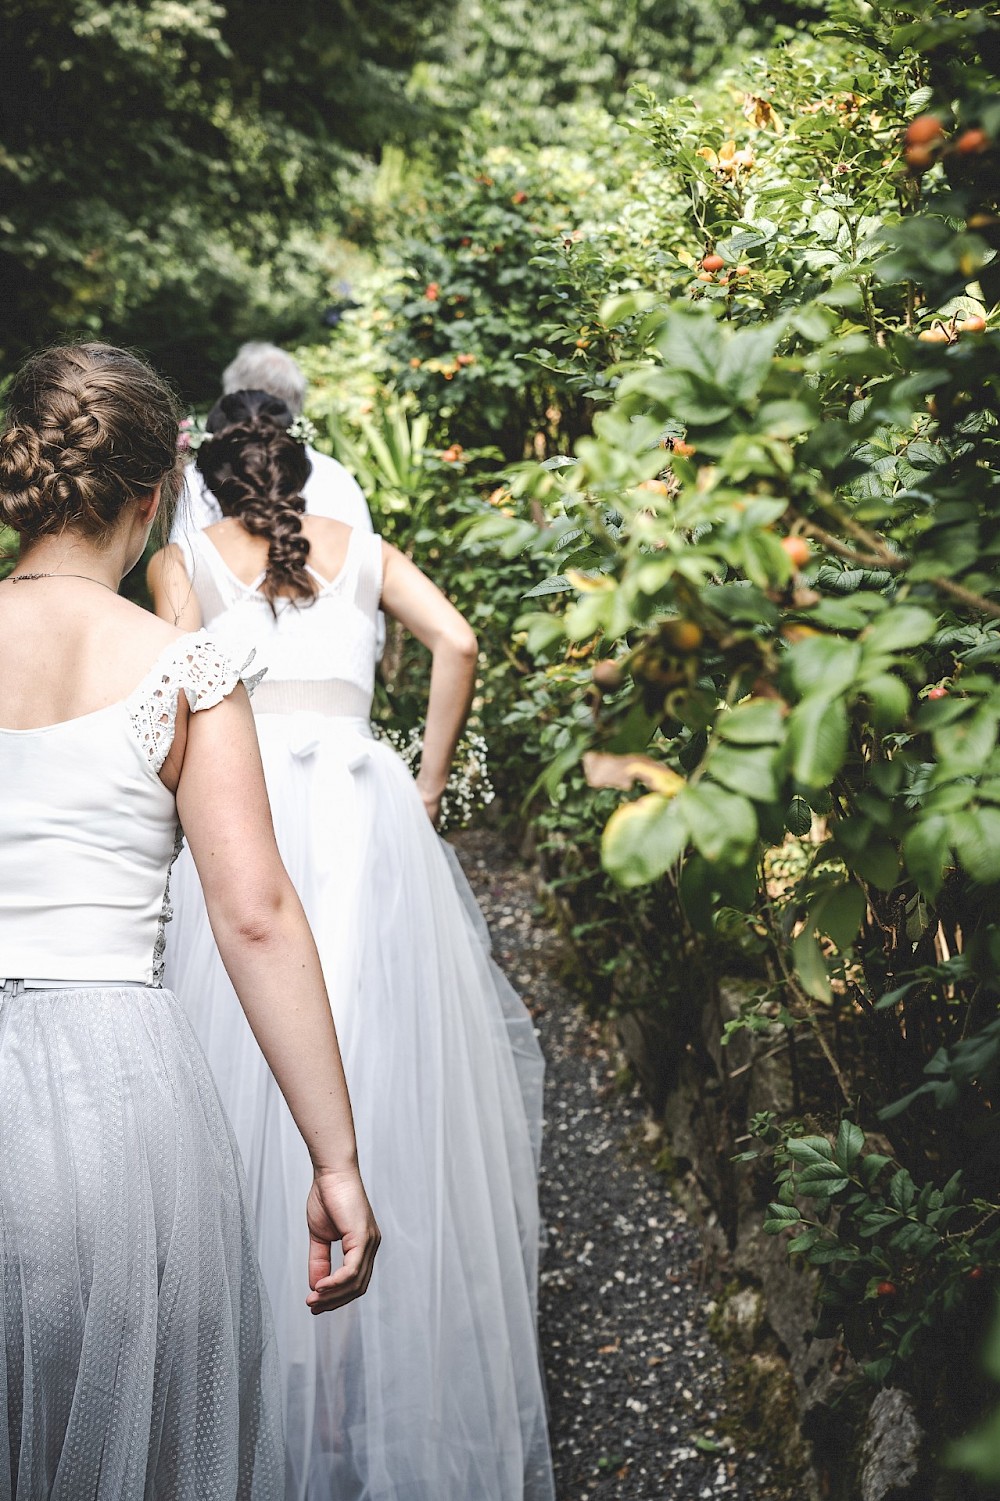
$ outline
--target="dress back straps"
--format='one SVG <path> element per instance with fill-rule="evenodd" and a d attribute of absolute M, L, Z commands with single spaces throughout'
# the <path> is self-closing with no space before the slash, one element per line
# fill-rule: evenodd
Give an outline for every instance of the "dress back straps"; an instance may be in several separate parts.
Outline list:
<path fill-rule="evenodd" d="M 383 584 L 383 544 L 380 536 L 356 531 L 351 534 L 358 559 L 354 590 L 355 602 L 363 614 L 374 622 L 379 610 Z"/>
<path fill-rule="evenodd" d="M 186 534 L 177 540 L 187 573 L 201 610 L 203 624 L 207 626 L 226 611 L 248 599 L 261 599 L 260 587 L 264 574 L 247 585 L 234 574 L 210 538 L 202 531 Z M 343 597 L 352 600 L 365 616 L 374 620 L 378 612 L 382 588 L 382 543 L 379 537 L 355 528 L 351 531 L 341 568 L 333 579 L 326 579 L 307 563 L 308 570 L 316 581 L 319 596 L 335 591 Z"/>
<path fill-rule="evenodd" d="M 181 552 L 188 577 L 200 607 L 203 624 L 208 625 L 248 592 L 245 588 L 241 590 L 237 580 L 225 567 L 220 554 L 202 532 L 186 533 L 176 543 Z"/>

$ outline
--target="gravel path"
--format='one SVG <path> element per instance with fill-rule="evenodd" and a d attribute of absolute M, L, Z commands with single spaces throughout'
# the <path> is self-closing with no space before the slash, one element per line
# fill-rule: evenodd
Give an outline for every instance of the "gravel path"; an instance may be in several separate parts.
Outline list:
<path fill-rule="evenodd" d="M 497 958 L 536 1019 L 548 1063 L 542 1210 L 549 1237 L 541 1279 L 540 1324 L 551 1406 L 551 1425 L 559 1501 L 693 1501 L 724 1497 L 760 1501 L 786 1494 L 769 1483 L 765 1458 L 739 1445 L 726 1429 L 724 1362 L 706 1327 L 711 1294 L 700 1286 L 700 1248 L 697 1233 L 651 1166 L 643 1105 L 635 1092 L 622 1093 L 617 1062 L 560 977 L 565 971 L 558 938 L 538 907 L 532 878 L 495 833 L 469 830 L 452 840 L 490 926 Z"/>

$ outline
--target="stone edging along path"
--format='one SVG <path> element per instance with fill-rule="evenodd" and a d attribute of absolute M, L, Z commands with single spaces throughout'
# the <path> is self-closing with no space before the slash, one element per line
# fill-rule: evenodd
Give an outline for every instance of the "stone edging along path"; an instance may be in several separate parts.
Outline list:
<path fill-rule="evenodd" d="M 546 1124 L 541 1195 L 548 1242 L 543 1258 L 540 1299 L 541 1339 L 549 1392 L 558 1501 L 703 1501 L 724 1497 L 747 1501 L 784 1501 L 788 1493 L 771 1476 L 766 1458 L 741 1441 L 727 1396 L 727 1366 L 709 1331 L 713 1290 L 703 1286 L 700 1237 L 653 1167 L 643 1103 L 634 1089 L 623 1088 L 614 1056 L 561 977 L 568 969 L 558 936 L 538 909 L 534 879 L 495 833 L 469 830 L 451 838 L 492 932 L 495 956 L 533 1013 L 547 1059 Z"/>

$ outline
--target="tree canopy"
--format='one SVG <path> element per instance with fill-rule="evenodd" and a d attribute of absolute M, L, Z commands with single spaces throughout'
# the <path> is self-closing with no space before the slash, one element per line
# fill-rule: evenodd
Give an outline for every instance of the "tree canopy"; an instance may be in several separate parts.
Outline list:
<path fill-rule="evenodd" d="M 420 108 L 408 100 L 405 87 L 416 59 L 432 55 L 451 0 L 408 0 L 355 7 L 346 0 L 305 0 L 294 7 L 209 0 L 154 0 L 143 6 L 94 0 L 5 0 L 1 30 L 3 142 L 0 152 L 3 245 L 0 258 L 6 316 L 0 357 L 8 366 L 26 349 L 63 333 L 93 333 L 137 342 L 195 393 L 235 338 L 263 330 L 279 336 L 320 329 L 315 267 L 325 248 L 315 231 L 336 218 L 339 177 L 351 152 L 376 155 L 387 141 L 404 141 L 419 126 Z"/>

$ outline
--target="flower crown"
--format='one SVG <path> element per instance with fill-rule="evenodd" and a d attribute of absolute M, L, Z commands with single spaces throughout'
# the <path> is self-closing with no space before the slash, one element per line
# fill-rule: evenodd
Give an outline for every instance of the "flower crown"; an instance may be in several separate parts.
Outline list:
<path fill-rule="evenodd" d="M 178 451 L 183 454 L 193 456 L 205 442 L 212 440 L 215 435 L 193 417 L 189 416 L 180 421 L 177 444 Z M 299 414 L 285 431 L 290 438 L 303 445 L 312 445 L 318 436 L 316 425 L 307 417 Z"/>

